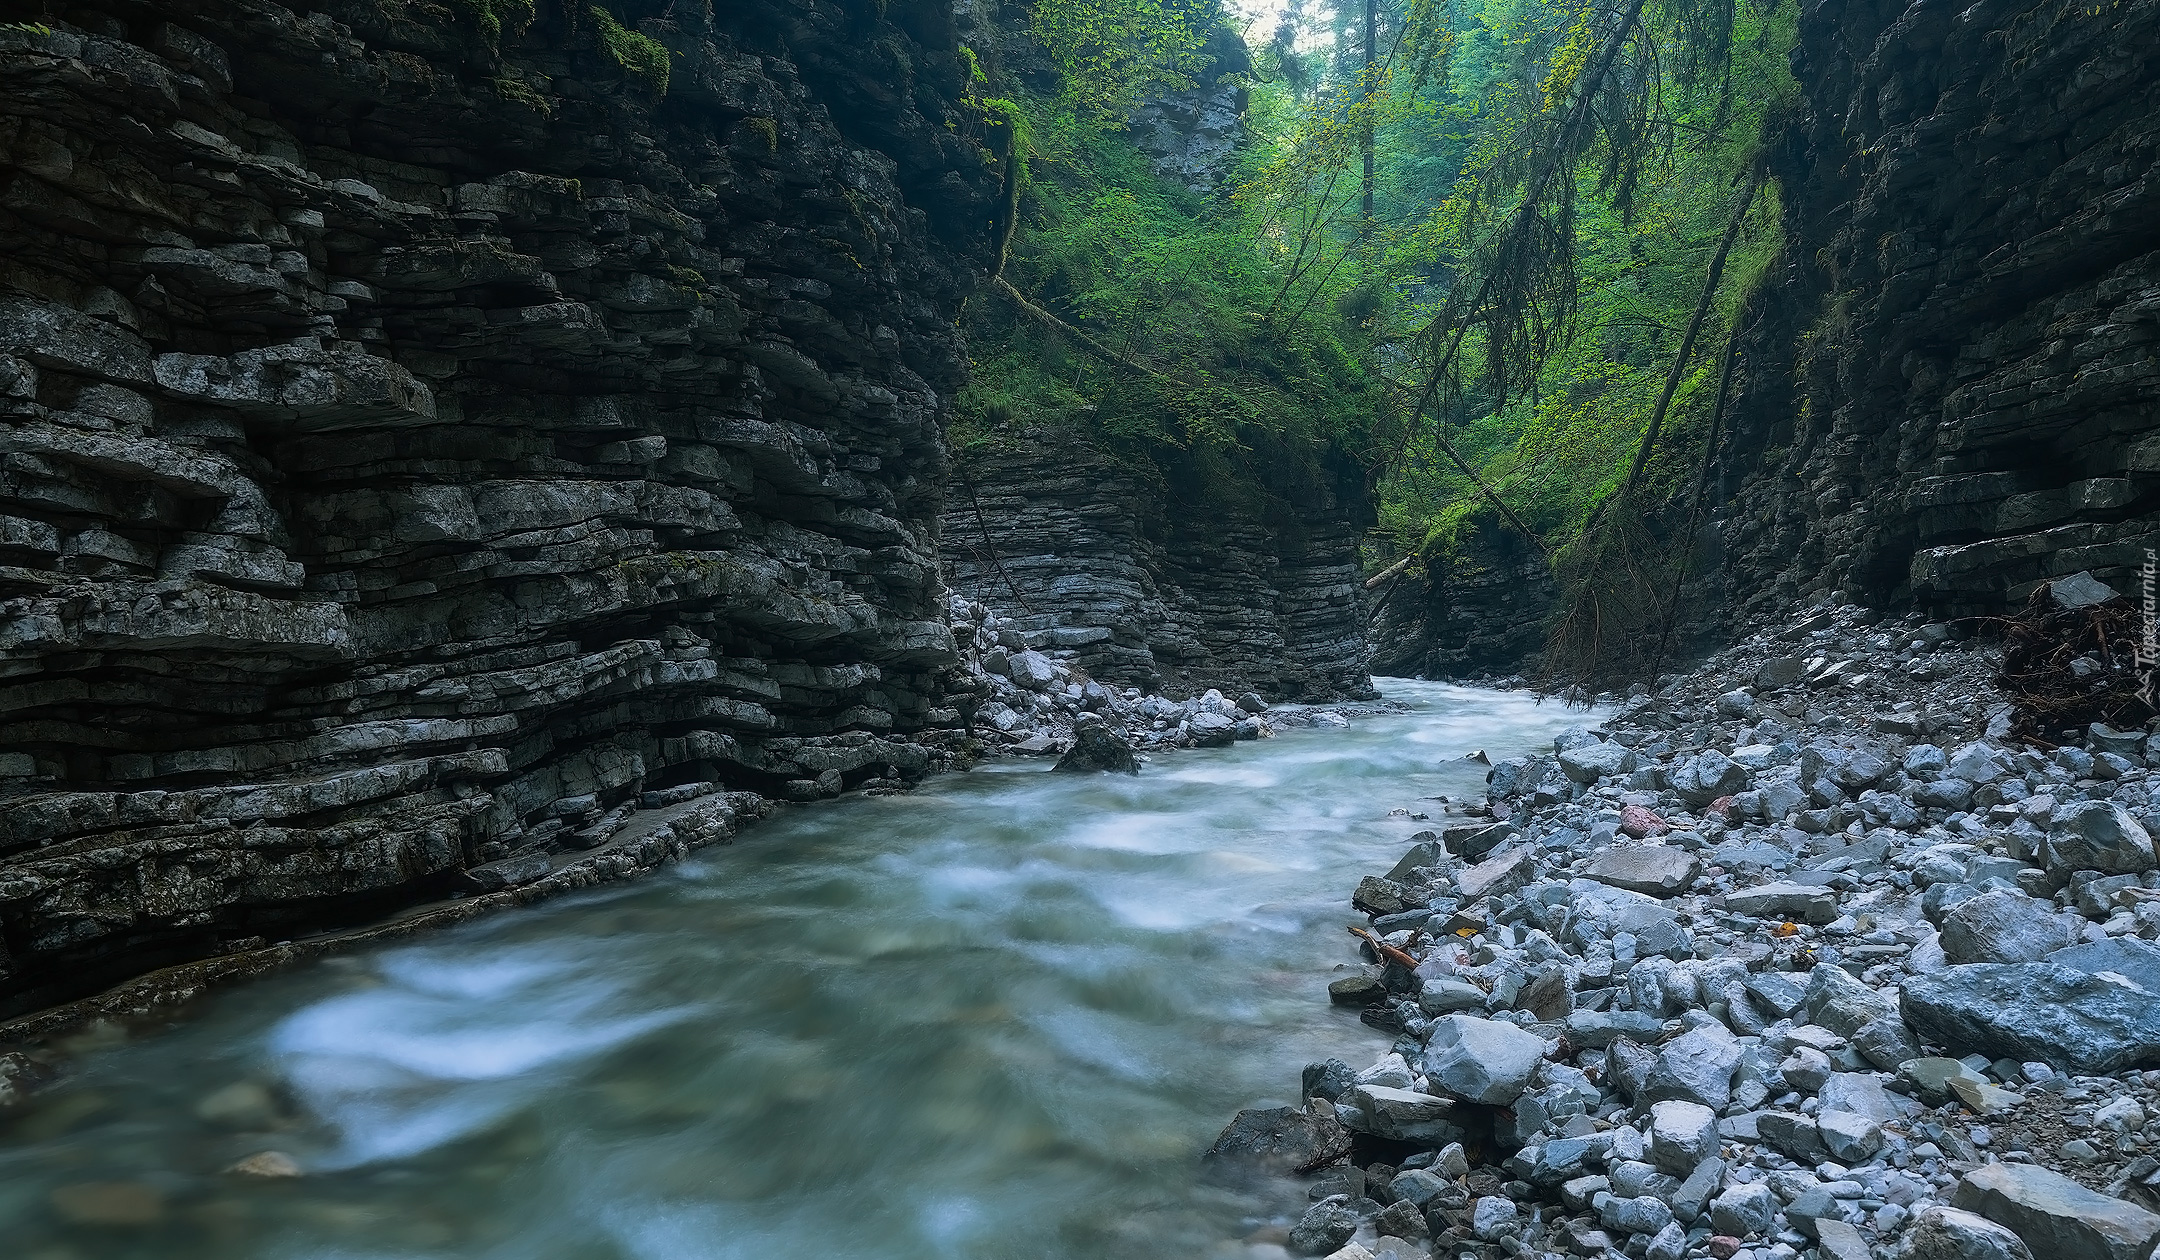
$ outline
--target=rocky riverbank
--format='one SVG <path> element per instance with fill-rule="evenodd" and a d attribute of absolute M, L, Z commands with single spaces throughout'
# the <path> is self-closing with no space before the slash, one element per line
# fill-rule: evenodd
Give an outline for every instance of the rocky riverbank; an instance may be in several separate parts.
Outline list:
<path fill-rule="evenodd" d="M 1311 1175 L 1311 1206 L 1300 1218 L 1254 1223 L 1252 1255 L 1511 1257 L 1994 1260 L 2144 1260 L 2160 1232 L 2160 877 L 2150 836 L 2160 738 L 2096 723 L 2018 740 L 2032 716 L 1996 689 L 2000 649 L 1955 627 L 1842 607 L 1762 630 L 1653 694 L 1639 691 L 1594 728 L 1569 731 L 1548 754 L 1494 764 L 1485 801 L 1454 803 L 1389 871 L 1360 879 L 1353 897 L 1373 942 L 1328 987 L 1396 1042 L 1362 1071 L 1335 1060 L 1305 1068 L 1302 1107 L 1241 1112 L 1208 1158 Z M 2111 593 L 2081 576 L 2058 583 L 2050 598 L 2081 609 Z M 2124 677 L 2103 653 L 2070 670 L 2102 688 Z"/>

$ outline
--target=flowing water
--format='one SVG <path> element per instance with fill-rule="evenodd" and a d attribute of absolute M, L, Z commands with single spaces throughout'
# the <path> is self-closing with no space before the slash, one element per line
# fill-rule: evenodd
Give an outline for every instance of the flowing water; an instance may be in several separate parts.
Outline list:
<path fill-rule="evenodd" d="M 1355 876 L 1390 866 L 1431 796 L 1475 794 L 1483 773 L 1464 753 L 1518 754 L 1580 718 L 1516 694 L 1382 679 L 1409 712 L 1157 759 L 1139 777 L 1051 775 L 1044 763 L 1006 764 L 928 782 L 919 792 L 793 809 L 670 870 L 389 948 L 333 959 L 216 994 L 179 1027 L 84 1051 L 66 1082 L 0 1122 L 0 1237 L 11 1260 L 486 1257 L 500 1260 L 1200 1256 L 1301 1204 L 1296 1187 L 1218 1188 L 1202 1180 L 1196 1158 L 1238 1107 L 1295 1101 L 1301 1064 L 1332 1053 L 1362 1067 L 1388 1040 L 1325 1001 L 1328 969 L 1352 957 L 1346 896 Z M 266 1149 L 289 1154 L 306 1175 L 270 1181 L 220 1171 Z"/>

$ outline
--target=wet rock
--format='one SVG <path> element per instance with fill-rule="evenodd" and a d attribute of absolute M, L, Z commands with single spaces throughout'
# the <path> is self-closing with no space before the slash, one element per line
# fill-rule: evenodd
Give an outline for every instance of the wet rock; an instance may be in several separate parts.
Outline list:
<path fill-rule="evenodd" d="M 1598 855 L 1584 872 L 1587 877 L 1607 885 L 1650 896 L 1669 897 L 1688 888 L 1701 869 L 1700 859 L 1690 851 L 1667 845 L 1615 846 Z"/>
<path fill-rule="evenodd" d="M 1335 1004 L 1362 1007 L 1384 1001 L 1387 996 L 1387 988 L 1377 977 L 1361 974 L 1342 977 L 1330 982 L 1328 989 L 1331 1002 Z"/>
<path fill-rule="evenodd" d="M 1352 903 L 1354 907 L 1370 915 L 1385 915 L 1399 913 L 1410 907 L 1401 886 L 1380 877 L 1366 876 L 1360 880 L 1353 894 Z"/>
<path fill-rule="evenodd" d="M 303 1169 L 292 1156 L 283 1152 L 273 1150 L 255 1153 L 240 1160 L 224 1169 L 228 1174 L 269 1179 L 296 1178 L 303 1175 Z"/>
<path fill-rule="evenodd" d="M 1309 1099 L 1317 1097 L 1332 1102 L 1354 1082 L 1354 1074 L 1347 1064 L 1336 1057 L 1307 1064 L 1302 1074 L 1302 1097 Z"/>
<path fill-rule="evenodd" d="M 1188 720 L 1188 730 L 1194 746 L 1203 748 L 1226 747 L 1233 745 L 1237 739 L 1237 722 L 1228 716 L 1210 711 L 1203 711 Z"/>
<path fill-rule="evenodd" d="M 1252 1165 L 1284 1171 L 1309 1165 L 1332 1153 L 1349 1149 L 1349 1136 L 1338 1121 L 1334 1107 L 1323 1099 L 1313 1098 L 1303 1108 L 1283 1107 L 1240 1110 L 1203 1157 L 1207 1161 Z"/>
<path fill-rule="evenodd" d="M 1288 1242 L 1292 1254 L 1314 1256 L 1327 1255 L 1350 1241 L 1357 1231 L 1359 1218 L 1346 1199 L 1329 1199 L 1313 1204 L 1290 1231 Z"/>
<path fill-rule="evenodd" d="M 1457 1097 L 1491 1105 L 1507 1105 L 1524 1091 L 1544 1057 L 1545 1041 L 1514 1025 L 1462 1015 L 1448 1015 L 1434 1021 L 1424 1058 L 1427 1078 Z"/>
<path fill-rule="evenodd" d="M 1952 1205 L 2007 1227 L 2024 1242 L 2035 1260 L 2146 1260 L 2160 1240 L 2160 1216 L 2088 1189 L 2074 1181 L 2036 1165 L 2003 1163 L 1981 1166 L 1965 1176 L 1952 1195 Z"/>
<path fill-rule="evenodd" d="M 195 1106 L 195 1114 L 206 1122 L 223 1128 L 247 1131 L 259 1131 L 275 1127 L 280 1120 L 280 1109 L 274 1096 L 267 1087 L 255 1081 L 240 1081 L 224 1087 L 202 1098 Z"/>
<path fill-rule="evenodd" d="M 1901 1003 L 1905 1019 L 1920 1035 L 1960 1053 L 1978 1053 L 2020 1061 L 2041 1060 L 2060 1070 L 2099 1075 L 2130 1067 L 2160 1065 L 2160 1007 L 2145 990 L 2110 976 L 2094 975 L 2052 963 L 1968 964 L 1906 980 Z"/>
<path fill-rule="evenodd" d="M 1076 728 L 1074 744 L 1052 768 L 1056 771 L 1070 773 L 1086 773 L 1101 772 L 1139 774 L 1139 766 L 1134 748 L 1124 737 L 1104 723 L 1090 722 Z"/>

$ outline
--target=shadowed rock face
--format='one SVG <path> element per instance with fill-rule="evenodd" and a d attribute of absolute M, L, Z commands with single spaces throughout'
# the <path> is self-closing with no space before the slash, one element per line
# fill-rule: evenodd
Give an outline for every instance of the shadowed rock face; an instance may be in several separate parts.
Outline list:
<path fill-rule="evenodd" d="M 2105 23 L 2001 0 L 1946 6 L 1878 2 L 1807 6 L 1795 66 L 1810 103 L 1773 156 L 1787 195 L 1788 264 L 1758 307 L 1730 472 L 1749 476 L 1727 527 L 1731 588 L 1762 603 L 1827 589 L 1940 612 L 1994 612 L 2023 599 L 2040 580 L 2086 570 L 2126 591 L 2155 530 L 2160 317 L 2160 2 L 2141 0 L 2111 9 Z"/>
<path fill-rule="evenodd" d="M 538 878 L 536 864 L 642 837 L 610 870 L 656 861 L 726 828 L 659 833 L 633 815 L 724 786 L 806 798 L 935 763 L 937 741 L 901 738 L 948 721 L 938 675 L 955 659 L 936 566 L 936 518 L 946 474 L 939 414 L 966 361 L 952 318 L 982 263 L 997 180 L 968 135 L 949 5 L 930 1 L 617 5 L 675 53 L 664 98 L 629 78 L 557 4 L 491 52 L 457 5 L 347 0 L 289 10 L 264 0 L 60 3 L 46 10 L 51 33 L 0 31 L 0 405 L 0 1011 L 20 1009 L 162 963 L 354 919 L 471 885 L 466 869 L 511 860 L 474 887 Z"/>
<path fill-rule="evenodd" d="M 943 524 L 944 553 L 954 588 L 1000 608 L 1015 621 L 1028 647 L 1069 651 L 1092 676 L 1114 682 L 1164 688 L 1172 694 L 1218 686 L 1229 693 L 1255 688 L 1270 702 L 1373 695 L 1363 658 L 1364 601 L 1357 573 L 1357 541 L 1368 518 L 1356 469 L 1301 465 L 1288 453 L 1257 450 L 1229 485 L 1178 466 L 1148 477 L 1074 435 L 1043 428 L 1015 435 L 995 449 L 960 453 Z"/>

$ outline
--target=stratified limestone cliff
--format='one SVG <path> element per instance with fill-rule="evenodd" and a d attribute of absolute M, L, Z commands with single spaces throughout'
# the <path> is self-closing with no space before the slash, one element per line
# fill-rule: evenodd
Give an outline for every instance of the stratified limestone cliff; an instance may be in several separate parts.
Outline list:
<path fill-rule="evenodd" d="M 936 518 L 947 474 L 939 416 L 966 363 L 953 315 L 983 265 L 998 180 L 971 135 L 949 4 L 936 0 L 616 3 L 612 17 L 669 49 L 666 90 L 609 51 L 596 10 L 544 1 L 528 29 L 480 30 L 495 3 L 53 0 L 33 28 L 0 30 L 0 829 L 0 1010 L 20 1009 L 160 964 L 335 925 L 450 892 L 618 873 L 727 833 L 745 789 L 804 798 L 926 768 L 938 754 L 905 734 L 951 719 L 939 683 L 954 658 L 937 566 Z"/>
<path fill-rule="evenodd" d="M 1755 608 L 1824 591 L 1939 613 L 2000 613 L 2047 578 L 2088 569 L 2128 590 L 2160 519 L 2160 0 L 2090 6 L 1998 0 L 1959 4 L 1815 1 L 1803 11 L 1795 65 L 1809 102 L 1775 159 L 1787 192 L 1788 266 L 1759 303 L 1728 486 L 1738 494 L 1727 523 L 1728 580 L 1738 605 Z"/>
<path fill-rule="evenodd" d="M 1526 667 L 1545 644 L 1545 622 L 1556 594 L 1548 561 L 1528 540 L 1496 524 L 1470 529 L 1458 544 L 1419 569 L 1391 579 L 1370 595 L 1374 606 L 1370 633 L 1372 673 L 1385 676 L 1442 678 L 1507 675 Z"/>
<path fill-rule="evenodd" d="M 1162 470 L 1121 462 L 1079 435 L 1044 427 L 956 455 L 957 475 L 942 527 L 951 585 L 1011 616 L 1029 646 L 1069 654 L 1095 678 L 1182 694 L 1197 689 L 1258 690 L 1271 702 L 1372 695 L 1363 657 L 1364 604 L 1357 572 L 1357 541 L 1369 523 L 1361 471 L 1347 460 L 1308 466 L 1287 452 L 1255 451 L 1237 465 L 1196 465 L 1190 455 Z"/>

